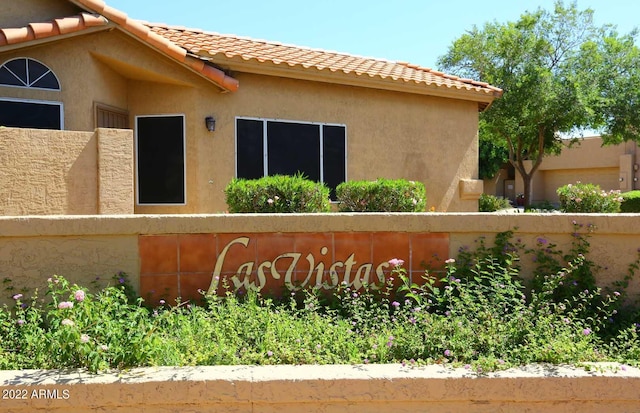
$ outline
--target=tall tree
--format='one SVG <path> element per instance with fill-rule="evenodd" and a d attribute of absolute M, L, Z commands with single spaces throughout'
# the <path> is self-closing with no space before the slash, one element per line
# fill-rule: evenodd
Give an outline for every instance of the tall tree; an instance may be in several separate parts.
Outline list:
<path fill-rule="evenodd" d="M 552 12 L 540 9 L 523 14 L 516 22 L 503 23 L 491 22 L 480 28 L 475 26 L 451 45 L 446 55 L 440 58 L 439 65 L 445 70 L 461 76 L 477 79 L 502 88 L 504 92 L 503 97 L 493 102 L 492 106 L 481 114 L 481 140 L 493 141 L 497 147 L 506 146 L 508 153 L 507 159 L 523 178 L 525 206 L 531 203 L 532 179 L 546 154 L 560 153 L 562 133 L 601 128 L 609 142 L 639 138 L 640 112 L 638 105 L 640 70 L 633 33 L 620 38 L 611 26 L 598 27 L 593 23 L 593 10 L 578 10 L 575 2 L 566 8 L 562 1 L 557 1 Z M 525 165 L 528 159 L 532 165 Z"/>

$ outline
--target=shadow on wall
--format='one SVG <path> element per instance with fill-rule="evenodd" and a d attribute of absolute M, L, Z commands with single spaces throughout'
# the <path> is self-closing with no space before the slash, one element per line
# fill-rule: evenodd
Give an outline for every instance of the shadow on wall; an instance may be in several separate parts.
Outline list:
<path fill-rule="evenodd" d="M 97 191 L 98 177 L 98 163 L 97 134 L 93 134 L 80 151 L 75 159 L 72 156 L 68 158 L 71 163 L 66 171 L 64 178 L 66 189 L 66 214 L 75 215 L 94 214 L 98 214 L 98 195 Z M 67 150 L 66 147 L 60 150 Z"/>

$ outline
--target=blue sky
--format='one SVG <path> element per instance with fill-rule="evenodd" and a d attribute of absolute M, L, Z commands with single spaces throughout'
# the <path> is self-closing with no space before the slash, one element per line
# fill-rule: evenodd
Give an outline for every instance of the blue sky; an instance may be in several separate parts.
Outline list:
<path fill-rule="evenodd" d="M 516 20 L 523 12 L 540 8 L 552 9 L 554 0 L 486 0 L 482 2 L 466 0 L 452 1 L 417 0 L 315 0 L 242 0 L 238 2 L 209 0 L 106 0 L 107 4 L 125 12 L 131 17 L 156 23 L 165 23 L 227 34 L 232 34 L 371 57 L 408 62 L 437 69 L 436 60 L 445 53 L 452 42 L 475 24 L 480 26 L 489 21 L 503 22 Z M 620 33 L 627 33 L 639 24 L 640 2 L 633 0 L 577 0 L 579 9 L 593 8 L 597 24 L 611 23 L 617 26 Z"/>

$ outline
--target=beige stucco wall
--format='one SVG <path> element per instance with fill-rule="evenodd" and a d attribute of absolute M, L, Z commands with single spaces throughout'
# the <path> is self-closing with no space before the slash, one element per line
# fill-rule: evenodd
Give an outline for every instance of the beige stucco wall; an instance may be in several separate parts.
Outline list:
<path fill-rule="evenodd" d="M 103 103 L 129 111 L 132 128 L 138 115 L 184 114 L 186 121 L 187 171 L 187 206 L 136 206 L 135 213 L 213 213 L 227 210 L 223 190 L 234 175 L 235 117 L 240 116 L 345 124 L 347 128 L 347 179 L 403 178 L 423 181 L 427 187 L 428 206 L 440 211 L 477 211 L 477 184 L 460 184 L 477 178 L 477 104 L 472 102 L 356 87 L 241 73 L 235 73 L 242 86 L 237 93 L 225 93 L 203 78 L 126 35 L 115 30 L 77 37 L 0 55 L 0 61 L 22 56 L 35 58 L 50 67 L 60 79 L 62 90 L 58 92 L 0 87 L 0 97 L 57 101 L 64 102 L 65 130 L 91 131 L 95 126 L 94 103 Z M 203 118 L 212 114 L 217 120 L 217 129 L 213 134 L 206 131 Z M 471 193 L 461 195 L 461 188 L 472 189 Z"/>
<path fill-rule="evenodd" d="M 14 396 L 3 401 L 3 407 L 17 413 L 38 411 L 79 413 L 105 410 L 124 413 L 145 411 L 162 412 L 192 411 L 205 412 L 317 412 L 392 413 L 437 412 L 554 412 L 631 412 L 640 410 L 640 370 L 627 366 L 623 372 L 619 365 L 601 363 L 593 366 L 592 371 L 564 366 L 527 366 L 479 376 L 465 369 L 438 365 L 411 367 L 398 364 L 379 365 L 269 366 L 217 366 L 174 368 L 168 367 L 140 368 L 129 371 L 91 375 L 81 371 L 53 371 L 37 370 L 0 372 L 0 390 Z"/>
<path fill-rule="evenodd" d="M 456 257 L 461 247 L 475 248 L 476 242 L 483 235 L 491 245 L 497 233 L 515 229 L 514 238 L 531 247 L 535 246 L 537 238 L 542 237 L 568 253 L 574 230 L 573 221 L 585 225 L 592 224 L 597 228 L 589 237 L 591 248 L 588 258 L 603 268 L 597 275 L 599 285 L 606 286 L 625 275 L 628 267 L 637 257 L 640 239 L 637 229 L 637 217 L 633 214 L 602 215 L 598 214 L 465 214 L 461 213 L 381 214 L 288 214 L 156 215 L 144 215 L 17 217 L 0 217 L 0 266 L 5 274 L 15 282 L 17 287 L 44 288 L 46 278 L 57 273 L 89 287 L 95 276 L 109 277 L 119 271 L 127 272 L 137 286 L 140 274 L 137 235 L 186 234 L 262 233 L 303 232 L 385 232 L 389 231 L 439 233 L 449 234 L 449 257 Z M 629 293 L 631 298 L 640 298 L 640 273 L 630 282 Z M 535 264 L 530 256 L 524 256 L 522 262 L 523 274 L 530 274 Z"/>
<path fill-rule="evenodd" d="M 603 146 L 601 137 L 586 137 L 571 145 L 567 142 L 560 155 L 546 156 L 541 164 L 532 181 L 533 191 L 533 202 L 548 201 L 556 203 L 559 201 L 556 191 L 560 186 L 577 182 L 597 184 L 604 190 L 619 190 L 624 192 L 640 188 L 640 172 L 633 167 L 638 164 L 638 144 L 630 142 L 613 145 Z M 497 177 L 485 181 L 485 193 L 499 195 L 501 189 L 491 183 L 497 182 L 506 171 L 501 170 Z M 518 194 L 524 192 L 524 185 L 521 176 L 516 172 L 516 190 Z M 526 168 L 530 169 L 531 161 L 525 161 Z"/>
<path fill-rule="evenodd" d="M 0 215 L 113 214 L 133 213 L 133 149 L 130 130 L 99 129 L 94 132 L 79 132 L 10 128 L 0 128 Z"/>
<path fill-rule="evenodd" d="M 243 87 L 237 93 L 220 95 L 202 87 L 196 89 L 177 86 L 156 88 L 142 82 L 131 85 L 130 106 L 136 114 L 185 113 L 187 122 L 188 182 L 187 205 L 183 207 L 162 207 L 136 206 L 136 213 L 150 213 L 219 212 L 227 209 L 224 199 L 223 190 L 235 173 L 235 116 L 345 124 L 347 128 L 347 178 L 351 180 L 385 178 L 402 178 L 423 181 L 427 189 L 428 205 L 442 211 L 476 211 L 478 198 L 462 200 L 459 188 L 460 180 L 477 178 L 477 105 L 473 103 L 392 92 L 326 84 L 257 75 L 239 74 L 238 78 Z M 212 114 L 217 120 L 215 133 L 208 133 L 204 127 L 204 118 Z"/>

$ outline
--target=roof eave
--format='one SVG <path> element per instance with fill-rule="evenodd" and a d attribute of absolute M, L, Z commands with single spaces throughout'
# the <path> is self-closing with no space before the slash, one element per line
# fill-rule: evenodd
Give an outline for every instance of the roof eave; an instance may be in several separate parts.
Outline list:
<path fill-rule="evenodd" d="M 58 34 L 54 36 L 50 36 L 31 40 L 23 41 L 11 44 L 0 45 L 0 52 L 5 52 L 32 47 L 58 41 L 99 32 L 111 30 L 115 27 L 113 24 L 109 23 L 102 26 L 89 27 L 84 29 L 64 34 Z"/>
<path fill-rule="evenodd" d="M 129 18 L 126 13 L 108 6 L 103 0 L 67 0 L 79 7 L 101 15 L 105 17 L 123 32 L 141 42 L 149 47 L 179 63 L 191 71 L 211 82 L 224 91 L 229 92 L 233 92 L 237 90 L 239 86 L 239 82 L 222 71 L 207 64 L 200 59 L 188 55 L 187 50 L 179 46 L 165 38 L 153 32 L 147 27 L 137 20 Z"/>
<path fill-rule="evenodd" d="M 469 90 L 468 88 L 425 83 L 395 79 L 389 76 L 385 78 L 378 76 L 371 76 L 364 74 L 359 75 L 354 72 L 346 73 L 342 71 L 332 71 L 328 69 L 321 70 L 313 68 L 308 68 L 298 65 L 291 66 L 285 63 L 277 64 L 268 61 L 262 62 L 254 60 L 245 60 L 240 57 L 229 58 L 221 56 L 211 56 L 208 60 L 217 65 L 227 68 L 233 71 L 264 75 L 283 77 L 295 79 L 369 88 L 455 99 L 478 102 L 480 112 L 489 106 L 494 99 L 501 96 L 501 91 L 473 86 Z"/>

